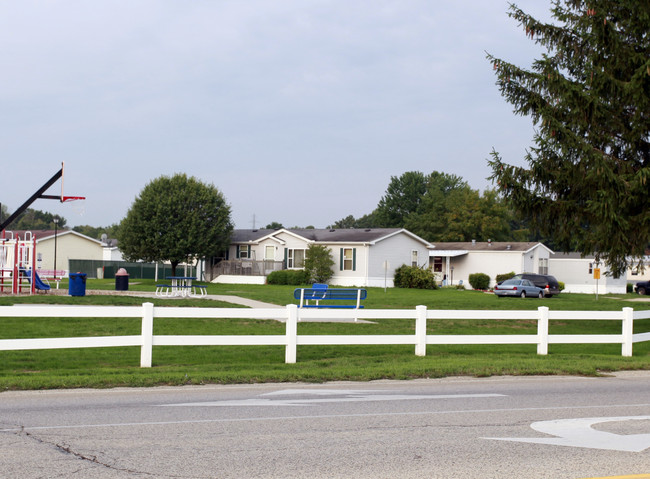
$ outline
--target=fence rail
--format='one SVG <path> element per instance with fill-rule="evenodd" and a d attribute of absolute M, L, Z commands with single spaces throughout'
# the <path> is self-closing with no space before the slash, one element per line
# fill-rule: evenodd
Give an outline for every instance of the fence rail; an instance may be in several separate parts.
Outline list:
<path fill-rule="evenodd" d="M 538 355 L 547 355 L 549 344 L 622 344 L 622 356 L 632 356 L 633 343 L 650 341 L 650 332 L 633 334 L 633 322 L 638 319 L 650 319 L 650 311 L 635 311 L 631 308 L 624 308 L 620 311 L 551 311 L 545 306 L 532 311 L 434 310 L 429 310 L 424 306 L 418 306 L 413 310 L 328 310 L 300 309 L 295 305 L 273 309 L 154 307 L 152 302 L 137 306 L 0 306 L 0 317 L 39 317 L 142 318 L 141 335 L 90 337 L 13 339 L 0 339 L 0 351 L 131 346 L 139 346 L 141 350 L 141 367 L 152 367 L 153 346 L 175 346 L 268 345 L 285 346 L 285 363 L 295 363 L 298 345 L 415 345 L 415 355 L 426 356 L 426 345 L 452 345 L 536 344 Z M 286 333 L 281 335 L 153 335 L 154 318 L 231 318 L 280 320 L 286 322 Z M 415 334 L 387 335 L 297 335 L 297 325 L 300 320 L 343 320 L 354 319 L 402 319 L 415 321 Z M 430 335 L 426 333 L 428 320 L 438 319 L 536 320 L 537 334 L 495 335 Z M 549 334 L 549 321 L 594 320 L 621 321 L 621 334 L 587 334 L 571 335 Z"/>

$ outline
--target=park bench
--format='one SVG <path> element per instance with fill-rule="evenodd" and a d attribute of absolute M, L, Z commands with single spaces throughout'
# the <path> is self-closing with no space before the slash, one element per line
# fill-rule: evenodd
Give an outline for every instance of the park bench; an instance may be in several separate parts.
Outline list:
<path fill-rule="evenodd" d="M 49 280 L 52 280 L 56 282 L 56 289 L 59 289 L 60 280 L 68 276 L 68 272 L 65 270 L 42 270 L 37 269 L 37 273 L 44 283 L 49 284 Z"/>
<path fill-rule="evenodd" d="M 360 303 L 367 298 L 367 292 L 365 289 L 353 288 L 327 288 L 327 285 L 315 285 L 311 288 L 298 288 L 294 290 L 294 298 L 300 301 L 299 308 L 338 308 L 359 309 L 365 307 Z M 343 304 L 321 303 L 321 301 L 343 301 L 354 302 L 351 304 Z M 314 301 L 314 304 L 310 304 L 309 301 Z"/>

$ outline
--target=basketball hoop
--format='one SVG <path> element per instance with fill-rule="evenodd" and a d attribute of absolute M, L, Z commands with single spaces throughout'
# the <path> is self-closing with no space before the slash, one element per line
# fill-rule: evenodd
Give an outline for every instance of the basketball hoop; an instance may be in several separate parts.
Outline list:
<path fill-rule="evenodd" d="M 61 198 L 61 203 L 73 203 L 70 205 L 73 211 L 73 212 L 82 217 L 85 213 L 85 203 L 86 197 L 78 196 L 65 196 Z"/>
<path fill-rule="evenodd" d="M 62 202 L 62 203 L 75 201 L 80 200 L 85 200 L 86 198 L 87 197 L 77 196 L 62 196 L 60 201 Z"/>

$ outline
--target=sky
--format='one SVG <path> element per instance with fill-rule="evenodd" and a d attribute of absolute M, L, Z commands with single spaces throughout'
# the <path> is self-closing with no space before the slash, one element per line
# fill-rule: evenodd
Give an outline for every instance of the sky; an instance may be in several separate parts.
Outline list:
<path fill-rule="evenodd" d="M 441 172 L 460 176 L 478 191 L 490 187 L 488 159 L 494 147 L 508 163 L 520 165 L 535 133 L 530 119 L 514 115 L 495 85 L 496 78 L 485 52 L 527 68 L 542 52 L 506 14 L 509 2 L 498 0 L 195 0 L 191 1 L 151 0 L 0 0 L 0 200 L 12 213 L 65 164 L 64 195 L 86 197 L 86 201 L 63 204 L 40 198 L 30 207 L 64 216 L 68 225 L 106 226 L 119 223 L 143 188 L 157 177 L 183 173 L 217 187 L 229 203 L 235 228 L 261 228 L 273 222 L 291 226 L 324 228 L 349 215 L 360 217 L 376 208 L 391 179 L 408 171 Z M 516 5 L 537 18 L 549 19 L 550 0 L 520 0 Z M 59 182 L 47 193 L 60 194 Z"/>

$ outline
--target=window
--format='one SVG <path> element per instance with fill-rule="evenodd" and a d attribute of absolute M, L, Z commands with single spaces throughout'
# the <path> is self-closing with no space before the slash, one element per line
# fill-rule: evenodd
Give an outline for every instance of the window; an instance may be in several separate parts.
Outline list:
<path fill-rule="evenodd" d="M 544 275 L 548 274 L 548 258 L 540 258 L 539 260 L 539 264 L 538 273 Z"/>
<path fill-rule="evenodd" d="M 239 245 L 237 248 L 237 258 L 240 259 L 246 259 L 250 258 L 251 249 L 251 245 Z"/>
<path fill-rule="evenodd" d="M 275 247 L 272 245 L 267 245 L 265 248 L 265 255 L 264 259 L 267 260 L 274 260 L 275 258 Z"/>
<path fill-rule="evenodd" d="M 433 258 L 433 271 L 436 272 L 442 272 L 443 270 L 443 257 L 437 256 Z"/>
<path fill-rule="evenodd" d="M 356 248 L 341 248 L 340 253 L 340 269 L 343 271 L 356 271 Z"/>
<path fill-rule="evenodd" d="M 593 274 L 593 263 L 590 262 L 588 268 L 588 274 L 591 275 Z"/>
<path fill-rule="evenodd" d="M 417 250 L 413 250 L 411 254 L 411 264 L 413 267 L 417 267 L 418 265 L 418 252 Z"/>
<path fill-rule="evenodd" d="M 305 249 L 287 249 L 287 268 L 295 268 L 295 269 L 304 267 L 305 253 Z"/>

